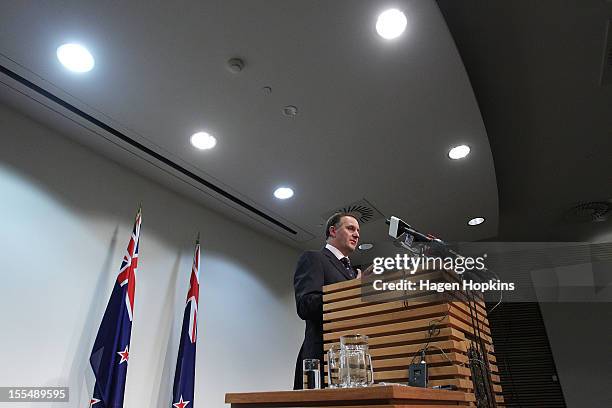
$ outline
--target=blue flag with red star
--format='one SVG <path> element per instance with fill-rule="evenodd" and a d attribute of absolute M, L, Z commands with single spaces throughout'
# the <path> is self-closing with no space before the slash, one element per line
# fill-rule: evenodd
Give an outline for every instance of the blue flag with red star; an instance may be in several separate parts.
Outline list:
<path fill-rule="evenodd" d="M 195 251 L 192 268 L 190 276 L 190 283 L 183 318 L 177 362 L 174 380 L 172 408 L 193 408 L 196 354 L 197 324 L 197 317 L 199 294 L 200 245 L 199 238 L 196 242 Z"/>
<path fill-rule="evenodd" d="M 134 225 L 132 234 L 125 254 L 111 295 L 96 337 L 90 358 L 90 362 L 95 378 L 95 384 L 89 407 L 98 408 L 123 408 L 123 403 L 129 356 L 129 350 L 134 306 L 135 286 L 135 275 L 138 263 L 138 253 L 141 219 L 141 212 L 139 208 Z"/>

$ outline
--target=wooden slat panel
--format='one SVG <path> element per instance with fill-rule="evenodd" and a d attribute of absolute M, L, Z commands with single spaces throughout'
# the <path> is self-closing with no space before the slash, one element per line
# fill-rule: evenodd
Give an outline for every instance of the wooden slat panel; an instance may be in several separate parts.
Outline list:
<path fill-rule="evenodd" d="M 381 302 L 376 302 L 366 296 L 373 295 L 380 297 L 381 291 L 374 290 L 371 286 L 374 280 L 381 280 L 384 282 L 397 282 L 405 278 L 412 281 L 429 280 L 436 282 L 459 282 L 459 278 L 455 275 L 440 271 L 428 271 L 420 275 L 414 275 L 402 276 L 401 274 L 385 275 L 379 279 L 375 278 L 370 278 L 363 280 L 353 280 L 324 286 L 324 294 L 323 299 L 324 303 L 333 302 L 346 299 L 362 297 L 369 302 L 382 303 L 387 303 L 391 297 L 386 298 Z M 397 296 L 405 296 L 401 299 L 406 299 L 413 296 L 416 297 L 428 294 L 436 294 L 446 303 L 453 300 L 446 294 L 430 291 L 413 290 L 409 295 L 402 295 L 401 291 Z M 466 303 L 471 299 L 464 292 L 458 291 L 452 292 L 452 296 L 456 297 L 456 301 Z M 483 301 L 475 301 L 473 304 L 482 316 L 486 316 L 486 309 Z M 480 292 L 474 292 L 474 295 L 481 296 Z M 385 293 L 390 295 L 390 291 Z"/>
<path fill-rule="evenodd" d="M 466 316 L 470 316 L 470 310 L 469 305 L 463 302 L 450 302 L 451 308 L 455 308 L 459 309 L 464 312 Z M 478 321 L 482 323 L 487 327 L 489 327 L 488 319 L 486 318 L 486 314 L 479 310 L 472 311 L 477 313 L 474 314 L 478 317 Z"/>
<path fill-rule="evenodd" d="M 353 289 L 368 285 L 369 286 L 376 279 L 380 279 L 386 282 L 397 281 L 404 278 L 414 281 L 423 280 L 455 282 L 461 282 L 461 277 L 451 271 L 431 270 L 420 270 L 413 274 L 407 274 L 400 271 L 390 272 L 388 271 L 381 275 L 376 275 L 363 279 L 354 279 L 324 286 L 322 291 L 327 294 L 331 294 L 340 291 Z M 474 297 L 475 303 L 482 313 L 486 315 L 486 307 L 482 292 L 473 291 L 470 295 Z M 458 292 L 458 295 L 462 296 L 464 300 L 468 300 L 464 292 Z"/>
<path fill-rule="evenodd" d="M 470 370 L 463 367 L 451 366 L 447 367 L 438 367 L 440 368 L 432 367 L 428 368 L 428 374 L 429 378 L 437 379 L 434 377 L 457 375 L 458 377 L 469 378 Z M 401 379 L 407 382 L 408 376 L 407 368 L 402 370 L 375 371 L 375 381 L 386 381 L 392 379 Z M 458 370 L 462 368 L 468 371 L 466 373 Z"/>
<path fill-rule="evenodd" d="M 412 333 L 404 333 L 397 335 L 381 336 L 370 339 L 369 344 L 374 348 L 379 346 L 396 344 L 404 342 L 410 342 L 414 340 L 420 340 L 435 339 L 447 337 L 458 340 L 465 340 L 465 335 L 460 331 L 451 327 L 440 328 L 439 334 L 431 337 L 429 335 L 429 331 L 426 330 Z"/>
<path fill-rule="evenodd" d="M 469 305 L 467 301 L 461 301 L 461 299 L 457 299 L 453 302 L 446 296 L 437 292 L 421 290 L 410 291 L 410 295 L 403 295 L 401 291 L 395 296 L 395 301 L 388 292 L 388 297 L 382 295 L 386 292 L 372 290 L 364 292 L 362 288 L 355 288 L 348 290 L 323 295 L 324 311 L 329 311 L 331 305 L 337 306 L 343 304 L 338 302 L 344 302 L 348 306 L 358 306 L 378 304 L 391 304 L 397 302 L 411 302 L 416 304 L 421 303 L 433 302 L 449 304 L 454 303 L 468 314 L 469 312 Z M 481 322 L 488 326 L 486 319 L 486 310 L 479 304 L 472 302 L 473 312 Z M 347 302 L 351 300 L 355 302 Z"/>
<path fill-rule="evenodd" d="M 375 370 L 379 369 L 379 370 L 399 368 L 407 368 L 412 361 L 412 357 L 402 357 L 404 358 L 381 359 L 382 360 L 373 359 L 373 366 Z M 427 354 L 426 361 L 430 364 L 449 364 L 448 360 L 441 354 Z M 468 364 L 468 357 L 460 353 L 451 352 L 446 354 L 449 359 L 457 364 Z"/>
<path fill-rule="evenodd" d="M 335 310 L 339 310 L 359 306 L 381 304 L 387 304 L 396 301 L 401 301 L 409 305 L 417 305 L 420 303 L 432 302 L 441 303 L 448 303 L 452 301 L 463 304 L 467 307 L 467 300 L 451 298 L 447 295 L 431 291 L 423 291 L 413 292 L 409 295 L 403 294 L 403 292 L 399 292 L 394 296 L 387 291 L 386 296 L 381 296 L 386 292 L 376 291 L 358 294 L 354 289 L 350 296 L 343 296 L 341 292 L 334 295 L 343 299 L 323 303 L 324 312 Z M 484 309 L 477 305 L 476 310 L 482 315 L 486 316 Z"/>
<path fill-rule="evenodd" d="M 361 297 L 362 292 L 362 288 L 354 288 L 352 289 L 344 290 L 332 293 L 323 293 L 323 302 L 328 303 L 333 301 L 342 300 L 349 298 L 354 298 Z"/>
<path fill-rule="evenodd" d="M 435 304 L 439 304 L 439 302 L 414 302 L 410 305 L 403 301 L 394 301 L 392 302 L 382 303 L 333 312 L 324 313 L 323 318 L 326 322 L 375 314 L 377 313 L 397 311 L 411 309 L 417 307 L 430 306 Z"/>
<path fill-rule="evenodd" d="M 323 293 L 333 293 L 342 290 L 350 289 L 362 286 L 366 282 L 361 278 L 359 279 L 353 279 L 345 281 L 335 283 L 323 286 Z"/>
<path fill-rule="evenodd" d="M 448 320 L 451 326 L 455 327 L 460 330 L 464 332 L 475 336 L 476 332 L 473 327 L 467 324 L 452 316 L 448 316 Z M 481 332 L 480 334 L 481 338 L 490 344 L 492 343 L 492 339 L 488 335 Z M 491 351 L 493 350 L 488 350 Z"/>
<path fill-rule="evenodd" d="M 344 310 L 363 306 L 379 304 L 382 302 L 368 302 L 364 301 L 360 298 L 354 298 L 356 299 L 351 299 L 323 304 L 323 310 L 324 314 L 329 311 Z"/>
<path fill-rule="evenodd" d="M 387 303 L 388 302 L 372 301 L 365 301 L 360 298 L 356 298 L 350 299 L 323 304 L 323 313 L 334 311 L 351 309 L 364 306 L 374 305 Z M 416 305 L 425 303 L 429 303 L 433 302 L 440 303 L 440 295 L 428 295 L 415 299 L 405 300 L 405 302 L 409 305 Z M 398 301 L 396 300 L 389 300 L 392 301 Z M 400 299 L 400 301 L 404 301 Z"/>
<path fill-rule="evenodd" d="M 410 344 L 422 344 L 428 340 L 436 341 L 442 339 L 452 339 L 460 341 L 465 341 L 465 335 L 460 331 L 454 328 L 448 327 L 444 327 L 440 329 L 439 335 L 430 336 L 428 330 L 384 336 L 373 337 L 368 339 L 368 344 L 371 349 L 382 347 L 394 346 Z M 339 341 L 329 342 L 324 343 L 324 351 L 327 351 L 334 344 L 338 345 Z"/>
<path fill-rule="evenodd" d="M 460 366 L 444 366 L 442 367 L 428 367 L 428 371 L 429 375 L 433 377 L 437 377 L 455 375 L 461 377 L 471 377 L 471 372 L 469 368 Z"/>
<path fill-rule="evenodd" d="M 370 327 L 363 328 L 359 330 L 359 334 L 364 334 L 369 336 L 373 336 L 389 334 L 396 334 L 402 332 L 411 332 L 418 331 L 429 328 L 430 319 L 420 319 L 407 322 L 394 323 Z M 333 332 L 324 333 L 324 341 L 338 341 L 341 336 L 347 334 L 354 334 L 355 330 L 341 330 Z M 448 321 L 449 317 L 447 316 L 440 322 L 440 326 L 448 325 Z"/>
<path fill-rule="evenodd" d="M 359 290 L 359 295 L 363 289 L 363 291 L 368 291 L 372 290 L 372 293 L 375 293 L 372 287 L 374 281 L 378 280 L 389 283 L 392 282 L 398 282 L 404 279 L 413 280 L 417 280 L 422 278 L 415 278 L 409 274 L 395 273 L 386 273 L 382 275 L 373 275 L 363 279 L 355 279 L 324 286 L 323 289 L 324 295 L 328 295 L 328 297 L 324 297 L 324 302 L 332 301 L 341 299 L 346 296 L 347 293 L 356 293 L 355 289 Z M 438 271 L 431 271 L 422 277 L 430 280 L 441 279 L 443 275 Z M 344 293 L 345 295 L 338 295 Z"/>
<path fill-rule="evenodd" d="M 478 328 L 482 331 L 489 335 L 491 334 L 487 319 L 482 316 L 478 313 L 478 318 L 473 320 L 470 314 L 469 310 L 466 310 L 455 304 L 450 304 L 449 311 L 452 315 L 458 318 L 468 324 L 473 326 L 477 321 L 479 325 Z"/>
<path fill-rule="evenodd" d="M 450 307 L 450 313 L 455 316 L 459 318 L 469 324 L 472 324 L 472 317 L 469 310 L 468 306 L 462 303 L 455 302 L 453 303 L 449 303 Z M 489 322 L 486 317 L 479 313 L 475 314 L 478 318 L 476 319 L 480 325 L 480 330 L 485 332 L 490 335 L 491 331 L 489 327 Z"/>
<path fill-rule="evenodd" d="M 415 344 L 411 345 L 379 348 L 369 350 L 372 358 L 404 355 L 408 354 L 411 355 L 420 351 L 425 344 Z M 464 342 L 451 341 L 431 342 L 432 346 L 438 347 L 446 351 L 451 351 L 467 352 L 467 348 Z"/>
<path fill-rule="evenodd" d="M 473 385 L 471 380 L 465 379 L 455 378 L 457 379 L 447 379 L 435 380 L 431 380 L 427 383 L 429 387 L 444 385 L 454 385 L 461 389 L 473 389 Z"/>
<path fill-rule="evenodd" d="M 447 297 L 435 292 L 423 291 L 408 300 L 379 300 L 363 301 L 364 285 L 369 283 L 359 280 L 336 283 L 325 288 L 324 299 L 324 346 L 326 350 L 339 340 L 342 335 L 359 333 L 369 336 L 370 355 L 372 355 L 376 381 L 407 382 L 409 365 L 428 342 L 427 358 L 429 385 L 454 385 L 464 390 L 473 392 L 470 369 L 466 366 L 468 362 L 467 349 L 478 334 L 484 343 L 490 370 L 494 393 L 501 393 L 495 349 L 492 342 L 490 324 L 480 294 L 476 294 L 476 301 L 469 301 L 471 295 L 459 292 Z M 416 280 L 426 277 L 436 282 L 458 280 L 458 275 L 440 271 L 422 271 L 409 279 Z M 433 335 L 429 332 L 434 321 L 437 333 Z M 446 351 L 446 358 L 440 350 Z M 402 278 L 397 273 L 395 278 Z"/>
<path fill-rule="evenodd" d="M 406 321 L 431 317 L 433 321 L 436 317 L 445 315 L 449 312 L 449 308 L 448 304 L 441 304 L 437 305 L 387 313 L 378 314 L 371 316 L 361 317 L 334 322 L 324 323 L 323 327 L 325 331 L 329 331 L 366 326 L 379 325 L 387 322 L 400 321 Z"/>

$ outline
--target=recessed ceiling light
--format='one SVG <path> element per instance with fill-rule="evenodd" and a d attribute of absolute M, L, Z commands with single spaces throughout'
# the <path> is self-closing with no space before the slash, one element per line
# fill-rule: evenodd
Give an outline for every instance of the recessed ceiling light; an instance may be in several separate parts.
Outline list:
<path fill-rule="evenodd" d="M 407 20 L 405 14 L 399 10 L 395 9 L 389 9 L 380 14 L 376 23 L 376 30 L 380 36 L 386 39 L 393 39 L 399 37 L 404 31 L 407 24 Z"/>
<path fill-rule="evenodd" d="M 192 145 L 200 150 L 204 150 L 213 148 L 216 144 L 216 138 L 213 136 L 205 132 L 197 132 L 191 136 L 190 140 Z"/>
<path fill-rule="evenodd" d="M 68 69 L 74 72 L 82 73 L 90 71 L 94 67 L 95 63 L 94 59 L 90 52 L 84 47 L 78 44 L 68 43 L 69 44 L 64 44 L 57 48 L 56 54 L 59 61 Z"/>
<path fill-rule="evenodd" d="M 375 246 L 371 243 L 363 243 L 358 246 L 358 249 L 362 251 L 366 251 L 371 249 Z"/>
<path fill-rule="evenodd" d="M 484 223 L 485 219 L 486 218 L 480 217 L 476 217 L 474 218 L 473 218 L 468 221 L 468 225 L 472 226 L 476 226 L 481 224 Z"/>
<path fill-rule="evenodd" d="M 470 147 L 466 145 L 460 145 L 454 147 L 450 150 L 448 154 L 449 158 L 453 159 L 454 160 L 460 159 L 466 157 L 470 152 Z"/>
<path fill-rule="evenodd" d="M 279 187 L 274 191 L 274 195 L 276 198 L 284 200 L 285 199 L 291 198 L 294 194 L 293 190 L 291 188 L 287 187 Z"/>

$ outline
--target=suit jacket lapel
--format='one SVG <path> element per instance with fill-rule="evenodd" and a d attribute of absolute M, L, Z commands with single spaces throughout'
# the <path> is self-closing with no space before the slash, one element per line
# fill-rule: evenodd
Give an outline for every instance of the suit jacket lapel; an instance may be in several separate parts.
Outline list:
<path fill-rule="evenodd" d="M 345 267 L 343 263 L 330 251 L 326 248 L 323 248 L 322 251 L 328 258 L 331 263 L 348 279 L 353 279 L 349 272 Z"/>

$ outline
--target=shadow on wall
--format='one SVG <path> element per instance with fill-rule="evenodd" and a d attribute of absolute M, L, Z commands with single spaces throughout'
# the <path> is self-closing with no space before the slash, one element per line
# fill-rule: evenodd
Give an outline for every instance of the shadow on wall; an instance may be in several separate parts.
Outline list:
<path fill-rule="evenodd" d="M 163 354 L 164 357 L 159 359 L 156 370 L 160 375 L 158 379 L 157 389 L 159 390 L 158 395 L 151 394 L 151 399 L 148 406 L 164 408 L 171 406 L 172 388 L 172 383 L 167 379 L 173 379 L 178 351 L 178 339 L 176 335 L 180 330 L 181 326 L 181 322 L 174 317 L 177 316 L 175 308 L 176 300 L 175 296 L 177 286 L 182 286 L 178 283 L 178 279 L 184 280 L 185 275 L 180 273 L 180 264 L 181 254 L 178 252 L 172 272 L 171 284 L 167 287 L 164 304 L 162 308 L 162 316 L 160 316 L 160 322 L 159 335 L 156 339 L 154 350 L 160 350 L 159 356 Z"/>
<path fill-rule="evenodd" d="M 98 328 L 108 300 L 106 296 L 91 296 L 91 302 L 85 315 L 85 319 L 82 331 L 75 347 L 73 355 L 67 355 L 62 372 L 67 372 L 66 367 L 70 367 L 68 370 L 68 379 L 71 386 L 71 394 L 70 399 L 82 402 L 87 401 L 88 403 L 93 390 L 94 383 L 92 378 L 88 378 L 87 374 L 91 371 L 89 363 L 89 357 Z M 107 254 L 98 273 L 98 277 L 94 286 L 90 289 L 92 293 L 103 294 L 108 292 L 108 274 L 115 264 L 119 265 L 116 261 L 115 250 L 117 242 L 118 227 L 116 227 L 113 233 L 107 249 Z M 52 407 L 63 407 L 65 403 L 56 403 Z M 51 386 L 56 384 L 48 384 Z"/>
<path fill-rule="evenodd" d="M 0 109 L 0 128 L 3 134 L 0 162 L 14 171 L 71 213 L 82 216 L 105 220 L 116 219 L 118 223 L 130 228 L 139 202 L 143 203 L 143 241 L 152 235 L 170 248 L 180 242 L 182 249 L 190 247 L 197 232 L 201 232 L 203 257 L 207 253 L 217 253 L 225 255 L 260 277 L 262 281 L 275 296 L 283 297 L 292 286 L 293 270 L 280 271 L 275 268 L 280 264 L 294 264 L 299 254 L 294 250 L 202 206 L 154 181 L 137 174 L 131 170 L 72 141 L 2 105 Z M 266 257 L 270 252 L 277 252 L 274 258 Z M 286 251 L 277 251 L 278 246 L 285 247 Z M 184 231 L 193 231 L 188 236 Z"/>
<path fill-rule="evenodd" d="M 269 386 L 282 381 L 292 371 L 301 333 L 301 324 L 295 316 L 295 327 L 291 326 L 295 312 L 287 308 L 292 302 L 292 269 L 299 255 L 296 251 L 201 206 L 160 186 L 0 105 L 0 170 L 7 169 L 7 180 L 28 193 L 13 200 L 4 202 L 8 213 L 25 214 L 42 206 L 48 206 L 44 213 L 33 214 L 37 219 L 30 223 L 46 241 L 46 251 L 56 271 L 66 264 L 62 279 L 78 278 L 78 283 L 72 282 L 79 302 L 54 297 L 61 305 L 48 304 L 33 305 L 32 309 L 54 318 L 61 306 L 75 321 L 62 320 L 63 330 L 49 348 L 67 354 L 55 357 L 63 360 L 62 383 L 69 382 L 75 393 L 71 398 L 71 407 L 93 387 L 81 377 L 89 368 L 88 357 L 111 290 L 110 283 L 116 275 L 139 200 L 143 202 L 143 227 L 141 241 L 141 266 L 145 266 L 137 287 L 136 317 L 142 317 L 134 327 L 132 337 L 140 346 L 129 375 L 125 401 L 141 397 L 143 392 L 151 392 L 150 406 L 165 406 L 171 391 L 185 291 L 195 235 L 200 229 L 202 246 L 201 299 L 216 308 L 200 315 L 209 334 L 198 345 L 199 370 L 196 379 L 204 388 L 203 395 L 222 405 L 222 391 L 228 387 L 246 387 L 248 383 L 236 384 L 235 375 L 229 369 L 225 381 L 212 376 L 212 367 L 220 365 L 219 349 L 244 351 L 244 372 L 252 372 L 260 357 L 253 355 L 245 331 L 257 333 L 256 341 L 268 345 L 278 329 L 288 332 L 275 347 L 280 361 L 269 362 L 270 375 L 254 379 L 250 386 Z M 38 376 L 56 377 L 58 366 L 40 364 L 44 369 Z M 76 236 L 64 237 L 63 222 L 72 222 Z M 227 295 L 234 284 L 238 285 L 238 300 L 233 300 Z M 56 285 L 63 284 L 48 273 L 44 278 Z M 60 291 L 67 297 L 72 288 L 69 284 Z M 85 247 L 96 259 L 91 259 L 82 253 Z M 45 291 L 43 283 L 39 282 L 37 290 Z M 19 218 L 13 225 L 19 227 Z M 89 271 L 99 272 L 95 277 Z"/>

